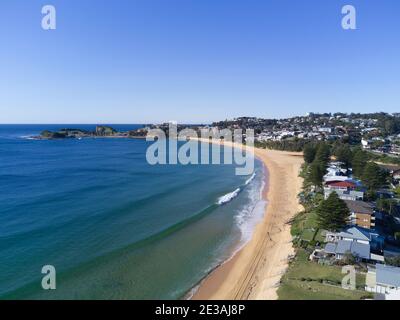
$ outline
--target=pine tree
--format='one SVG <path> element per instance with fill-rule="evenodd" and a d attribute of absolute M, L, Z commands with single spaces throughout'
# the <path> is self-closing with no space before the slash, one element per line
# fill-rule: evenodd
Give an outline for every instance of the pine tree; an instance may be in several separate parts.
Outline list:
<path fill-rule="evenodd" d="M 368 162 L 365 167 L 363 171 L 363 173 L 361 179 L 364 185 L 370 190 L 376 190 L 386 185 L 388 176 L 386 172 L 377 165 L 376 163 L 372 162 Z"/>
<path fill-rule="evenodd" d="M 334 153 L 338 161 L 343 163 L 345 168 L 348 169 L 350 166 L 352 162 L 352 159 L 353 155 L 349 145 L 340 145 L 335 148 Z"/>
<path fill-rule="evenodd" d="M 328 144 L 321 142 L 316 147 L 316 152 L 315 157 L 309 168 L 309 174 L 308 178 L 311 183 L 316 187 L 322 186 L 323 177 L 326 173 L 330 157 L 330 147 Z"/>
<path fill-rule="evenodd" d="M 315 158 L 314 162 L 315 161 L 317 161 L 321 166 L 326 168 L 330 159 L 330 155 L 331 155 L 330 151 L 330 147 L 328 144 L 324 143 L 320 143 L 318 146 Z"/>
<path fill-rule="evenodd" d="M 355 152 L 352 159 L 352 166 L 353 174 L 354 176 L 359 178 L 362 176 L 363 172 L 368 160 L 368 156 L 365 152 L 360 149 L 356 151 Z"/>
<path fill-rule="evenodd" d="M 349 209 L 344 201 L 340 199 L 336 192 L 332 192 L 329 197 L 320 204 L 316 210 L 317 214 L 317 222 L 319 227 L 326 230 L 333 231 L 338 231 L 344 228 L 347 224 L 350 213 Z"/>
<path fill-rule="evenodd" d="M 310 164 L 314 161 L 316 154 L 316 146 L 313 144 L 307 144 L 304 148 L 303 153 L 305 162 L 308 164 Z"/>
<path fill-rule="evenodd" d="M 308 178 L 310 182 L 311 183 L 315 186 L 318 187 L 322 187 L 323 177 L 325 173 L 320 164 L 316 161 L 314 161 L 310 166 Z"/>

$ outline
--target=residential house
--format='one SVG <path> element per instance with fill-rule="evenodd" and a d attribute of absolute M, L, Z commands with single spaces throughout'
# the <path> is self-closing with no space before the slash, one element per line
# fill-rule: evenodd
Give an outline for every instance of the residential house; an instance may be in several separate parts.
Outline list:
<path fill-rule="evenodd" d="M 355 190 L 357 186 L 356 183 L 355 183 L 351 181 L 330 181 L 325 184 L 326 187 L 331 189 L 338 190 Z"/>
<path fill-rule="evenodd" d="M 357 260 L 362 261 L 369 261 L 371 256 L 370 244 L 354 241 L 338 240 L 340 241 L 327 243 L 324 249 L 324 252 L 329 255 L 333 255 L 337 260 L 341 260 L 347 253 L 351 253 Z"/>
<path fill-rule="evenodd" d="M 325 182 L 330 181 L 345 181 L 349 179 L 347 175 L 348 171 L 347 169 L 342 168 L 342 163 L 340 162 L 331 162 L 327 169 L 327 173 L 325 174 L 324 179 Z"/>
<path fill-rule="evenodd" d="M 341 200 L 352 200 L 354 201 L 359 200 L 363 200 L 364 196 L 364 192 L 356 190 L 357 185 L 353 182 L 348 180 L 344 181 L 332 180 L 333 181 L 328 181 L 325 183 L 324 192 L 324 198 L 327 199 L 332 192 L 336 192 Z"/>
<path fill-rule="evenodd" d="M 369 203 L 362 201 L 345 200 L 345 202 L 350 211 L 350 224 L 353 225 L 368 229 L 374 229 L 375 225 L 374 207 Z"/>
<path fill-rule="evenodd" d="M 363 149 L 370 149 L 372 141 L 370 140 L 362 139 L 361 142 Z"/>
<path fill-rule="evenodd" d="M 372 230 L 354 226 L 346 228 L 340 232 L 327 232 L 325 238 L 326 236 L 326 242 L 336 242 L 341 240 L 350 241 L 354 241 L 366 244 L 370 244 L 372 250 L 377 251 L 381 251 L 383 247 L 384 243 L 384 237 L 378 233 Z"/>
<path fill-rule="evenodd" d="M 359 261 L 378 262 L 384 262 L 384 257 L 382 251 L 384 244 L 384 237 L 380 236 L 379 234 L 368 229 L 357 227 L 349 227 L 340 232 L 327 232 L 325 240 L 327 243 L 324 249 L 325 253 L 335 257 L 337 259 L 342 259 L 346 252 L 351 252 Z"/>
<path fill-rule="evenodd" d="M 317 128 L 318 133 L 319 132 L 326 133 L 331 133 L 333 130 L 333 128 L 329 127 L 321 127 Z"/>
<path fill-rule="evenodd" d="M 326 174 L 323 178 L 324 183 L 331 182 L 345 181 L 349 180 L 348 176 L 344 176 L 334 175 Z"/>
<path fill-rule="evenodd" d="M 392 298 L 390 297 L 397 296 L 398 298 L 400 291 L 400 268 L 381 264 L 376 264 L 375 268 L 372 267 L 368 268 L 368 271 L 366 279 L 366 291 L 375 293 L 384 294 L 388 300 Z"/>
<path fill-rule="evenodd" d="M 325 200 L 327 199 L 332 192 L 336 192 L 338 195 L 340 199 L 345 200 L 353 200 L 351 201 L 363 200 L 364 196 L 364 192 L 360 191 L 351 190 L 349 191 L 339 190 L 335 190 L 327 188 L 328 189 L 324 189 L 324 194 Z"/>

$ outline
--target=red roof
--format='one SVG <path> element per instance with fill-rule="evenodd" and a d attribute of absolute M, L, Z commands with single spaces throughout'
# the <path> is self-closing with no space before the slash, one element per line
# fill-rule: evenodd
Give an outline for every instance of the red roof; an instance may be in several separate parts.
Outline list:
<path fill-rule="evenodd" d="M 331 182 L 327 182 L 326 185 L 334 187 L 347 188 L 355 188 L 356 186 L 356 184 L 352 182 L 346 181 L 333 181 Z"/>

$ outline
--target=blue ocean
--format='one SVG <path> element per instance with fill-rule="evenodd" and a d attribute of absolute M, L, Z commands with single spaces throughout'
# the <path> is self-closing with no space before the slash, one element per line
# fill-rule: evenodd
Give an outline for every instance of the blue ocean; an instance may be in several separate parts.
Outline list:
<path fill-rule="evenodd" d="M 263 186 L 263 166 L 256 161 L 255 174 L 250 176 L 235 176 L 235 165 L 148 165 L 145 154 L 150 143 L 140 139 L 92 139 L 30 140 L 30 136 L 36 135 L 45 130 L 55 131 L 64 128 L 79 128 L 93 131 L 96 125 L 0 125 L 0 299 L 181 299 L 189 296 L 192 291 L 209 272 L 228 258 L 250 238 L 252 229 L 262 216 L 264 205 L 260 191 Z M 46 264 L 56 268 L 56 290 L 43 290 L 41 284 L 43 275 L 41 271 Z M 139 125 L 110 125 L 121 131 L 135 129 Z"/>

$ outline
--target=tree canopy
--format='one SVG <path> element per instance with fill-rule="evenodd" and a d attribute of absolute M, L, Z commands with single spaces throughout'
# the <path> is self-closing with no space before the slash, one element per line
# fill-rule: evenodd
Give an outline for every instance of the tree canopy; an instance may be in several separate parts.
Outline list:
<path fill-rule="evenodd" d="M 393 214 L 394 208 L 395 208 L 397 203 L 395 200 L 391 199 L 383 199 L 381 198 L 377 200 L 377 207 L 380 211 L 390 215 Z"/>
<path fill-rule="evenodd" d="M 329 144 L 325 143 L 318 144 L 314 162 L 315 161 L 317 161 L 321 166 L 326 168 L 329 162 L 330 158 L 331 152 Z"/>
<path fill-rule="evenodd" d="M 310 143 L 310 144 L 305 145 L 303 152 L 304 156 L 304 159 L 307 164 L 311 164 L 314 160 L 316 155 L 317 150 L 316 145 Z"/>
<path fill-rule="evenodd" d="M 335 146 L 333 150 L 333 154 L 336 156 L 337 160 L 343 163 L 345 168 L 347 169 L 351 166 L 352 162 L 353 154 L 351 149 L 349 145 L 347 144 L 340 144 L 336 146 Z"/>
<path fill-rule="evenodd" d="M 310 165 L 308 179 L 310 183 L 315 186 L 320 187 L 322 186 L 323 178 L 324 174 L 325 176 L 325 171 L 317 161 L 315 161 Z"/>
<path fill-rule="evenodd" d="M 338 231 L 344 228 L 347 224 L 349 218 L 350 212 L 345 202 L 339 198 L 336 192 L 332 192 L 329 197 L 325 200 L 321 202 L 317 209 L 317 222 L 319 227 L 326 230 L 333 231 Z"/>
<path fill-rule="evenodd" d="M 352 165 L 353 175 L 358 178 L 360 178 L 362 175 L 365 167 L 368 161 L 368 157 L 367 153 L 360 149 L 359 149 L 355 151 L 352 158 Z"/>
<path fill-rule="evenodd" d="M 380 166 L 373 162 L 368 162 L 365 166 L 361 178 L 362 183 L 370 190 L 376 190 L 380 188 L 385 186 L 387 184 L 388 174 L 388 173 L 379 167 Z"/>

